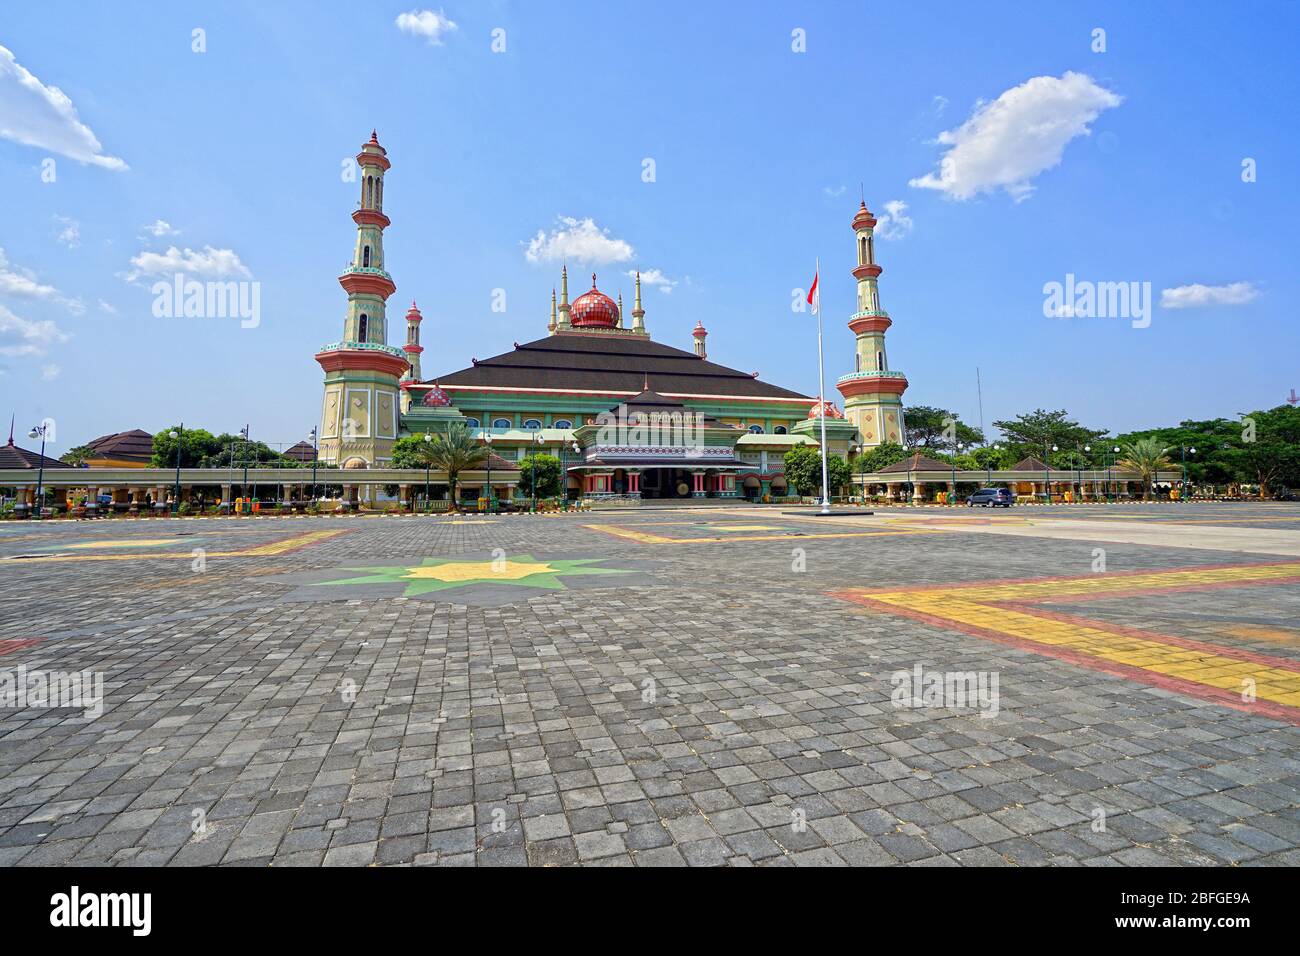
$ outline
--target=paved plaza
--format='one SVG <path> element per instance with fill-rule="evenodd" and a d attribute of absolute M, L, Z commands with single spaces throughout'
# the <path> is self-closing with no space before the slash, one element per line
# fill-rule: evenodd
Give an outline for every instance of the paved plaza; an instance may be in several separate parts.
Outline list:
<path fill-rule="evenodd" d="M 33 698 L 0 707 L 0 865 L 1089 865 L 1297 865 L 1300 857 L 1300 507 L 1282 503 L 892 509 L 831 519 L 774 507 L 648 507 L 557 515 L 107 520 L 0 524 L 0 678 L 18 679 L 85 672 L 102 677 L 102 701 L 55 707 Z"/>

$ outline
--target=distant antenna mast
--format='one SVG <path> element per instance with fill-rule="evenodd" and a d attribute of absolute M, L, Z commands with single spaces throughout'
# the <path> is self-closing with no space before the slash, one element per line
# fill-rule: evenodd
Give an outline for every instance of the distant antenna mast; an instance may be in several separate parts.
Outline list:
<path fill-rule="evenodd" d="M 984 416 L 982 404 L 982 387 L 979 367 L 976 368 L 977 378 L 977 396 L 979 411 L 980 432 L 984 435 Z M 987 441 L 987 436 L 985 433 L 985 441 Z"/>

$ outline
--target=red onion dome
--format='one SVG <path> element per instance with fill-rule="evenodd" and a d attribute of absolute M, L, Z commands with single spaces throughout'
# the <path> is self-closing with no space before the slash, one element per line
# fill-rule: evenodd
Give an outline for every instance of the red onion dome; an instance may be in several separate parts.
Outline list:
<path fill-rule="evenodd" d="M 828 419 L 843 419 L 844 416 L 834 403 L 829 401 L 825 402 L 814 402 L 809 411 L 808 419 L 816 419 L 824 416 Z"/>
<path fill-rule="evenodd" d="M 575 327 L 600 327 L 613 328 L 618 325 L 619 313 L 617 303 L 596 288 L 596 277 L 594 272 L 592 289 L 575 299 L 570 308 L 571 324 Z"/>
<path fill-rule="evenodd" d="M 422 405 L 436 407 L 447 407 L 451 405 L 451 400 L 447 393 L 436 385 L 427 390 L 422 402 Z"/>

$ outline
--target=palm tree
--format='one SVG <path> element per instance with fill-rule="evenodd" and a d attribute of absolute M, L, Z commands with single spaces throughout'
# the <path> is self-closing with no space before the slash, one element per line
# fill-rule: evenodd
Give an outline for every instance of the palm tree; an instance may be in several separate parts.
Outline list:
<path fill-rule="evenodd" d="M 478 443 L 471 435 L 467 427 L 459 423 L 452 423 L 446 432 L 435 436 L 427 452 L 429 462 L 434 467 L 447 473 L 450 492 L 450 508 L 457 511 L 457 479 L 461 471 L 473 469 L 485 461 L 489 453 L 488 448 Z"/>
<path fill-rule="evenodd" d="M 1118 461 L 1118 465 L 1138 471 L 1143 483 L 1143 500 L 1148 501 L 1152 499 L 1152 486 L 1160 468 L 1171 466 L 1173 462 L 1166 456 L 1171 449 L 1152 437 L 1145 437 L 1121 446 L 1121 452 L 1124 457 Z"/>

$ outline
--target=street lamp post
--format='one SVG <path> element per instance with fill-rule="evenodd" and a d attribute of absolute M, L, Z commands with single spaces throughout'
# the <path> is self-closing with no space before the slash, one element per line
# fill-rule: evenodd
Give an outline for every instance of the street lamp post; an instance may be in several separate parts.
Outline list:
<path fill-rule="evenodd" d="M 1196 451 L 1195 447 L 1187 448 L 1180 445 L 1181 468 L 1182 474 L 1180 484 L 1180 500 L 1186 501 L 1186 455 L 1189 453 L 1194 455 Z"/>
<path fill-rule="evenodd" d="M 179 430 L 173 430 L 169 432 L 169 436 L 176 442 L 176 463 L 172 513 L 175 514 L 179 512 L 180 496 L 181 436 L 183 433 L 183 422 L 179 425 Z"/>
<path fill-rule="evenodd" d="M 246 498 L 248 495 L 248 471 L 247 448 L 250 427 L 247 423 L 240 431 L 240 435 L 242 439 L 241 447 L 243 450 L 241 456 L 243 459 L 243 491 Z"/>
<path fill-rule="evenodd" d="M 566 511 L 567 509 L 568 495 L 567 476 L 567 468 L 562 478 L 562 494 Z M 566 445 L 566 455 L 568 448 L 571 448 L 575 456 L 580 456 L 581 452 L 581 447 L 575 438 Z"/>
<path fill-rule="evenodd" d="M 491 480 L 492 468 L 492 454 L 491 450 L 492 436 L 489 430 L 485 433 L 484 440 L 487 445 L 488 450 L 487 457 L 487 485 L 486 487 L 487 511 L 490 515 L 493 511 L 494 499 Z"/>
<path fill-rule="evenodd" d="M 957 443 L 954 455 L 950 462 L 951 468 L 951 488 L 949 506 L 955 506 L 957 497 L 956 491 L 955 468 L 955 461 L 956 455 L 961 453 L 965 447 L 963 443 Z"/>
<path fill-rule="evenodd" d="M 532 498 L 532 512 L 536 514 L 538 502 L 538 477 L 537 473 L 538 469 L 538 464 L 537 455 L 544 443 L 543 437 L 539 431 L 534 434 L 532 441 L 535 447 L 531 472 Z"/>
<path fill-rule="evenodd" d="M 1083 445 L 1081 449 L 1079 445 L 1076 441 L 1076 474 L 1078 494 L 1081 500 L 1082 496 L 1082 469 L 1081 462 L 1083 458 L 1083 453 L 1091 453 L 1091 445 Z"/>
<path fill-rule="evenodd" d="M 430 470 L 431 460 L 429 455 L 432 439 L 432 434 L 426 431 L 423 437 L 425 444 L 426 474 L 424 504 L 426 513 L 430 510 Z"/>
<path fill-rule="evenodd" d="M 1116 460 L 1114 456 L 1120 452 L 1119 446 L 1114 446 L 1111 450 L 1111 454 L 1108 461 L 1107 499 L 1108 503 L 1113 503 L 1113 466 Z"/>
<path fill-rule="evenodd" d="M 311 430 L 310 435 L 313 445 L 312 491 L 312 497 L 313 503 L 317 498 L 317 479 L 318 457 L 318 429 L 314 426 Z"/>
<path fill-rule="evenodd" d="M 41 442 L 40 460 L 38 466 L 38 485 L 35 506 L 35 516 L 38 520 L 42 517 L 43 503 L 43 468 L 45 448 L 49 425 L 43 423 L 32 428 L 29 433 L 29 438 L 33 439 L 40 438 Z"/>
<path fill-rule="evenodd" d="M 1058 446 L 1054 444 L 1050 447 L 1050 452 L 1045 451 L 1045 478 L 1044 497 L 1046 505 L 1051 503 L 1050 478 L 1050 453 L 1054 453 L 1059 450 Z"/>

